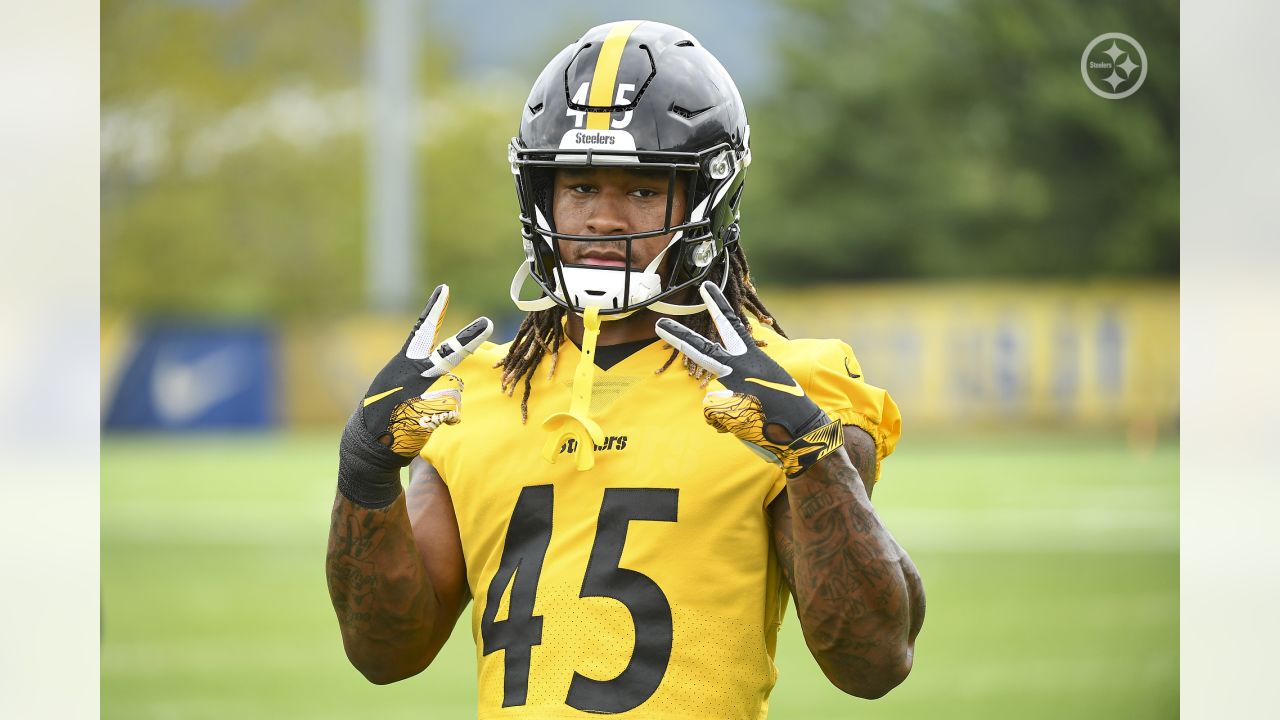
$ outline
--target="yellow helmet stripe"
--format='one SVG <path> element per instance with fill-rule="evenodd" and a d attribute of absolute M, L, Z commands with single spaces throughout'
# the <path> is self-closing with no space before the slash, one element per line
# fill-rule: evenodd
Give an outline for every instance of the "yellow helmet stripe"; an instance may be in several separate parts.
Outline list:
<path fill-rule="evenodd" d="M 642 21 L 625 21 L 614 24 L 604 41 L 595 67 L 588 100 L 588 105 L 595 107 L 613 105 L 614 86 L 623 52 L 630 35 Z M 591 112 L 587 114 L 586 128 L 599 130 L 608 129 L 610 121 L 611 112 Z"/>

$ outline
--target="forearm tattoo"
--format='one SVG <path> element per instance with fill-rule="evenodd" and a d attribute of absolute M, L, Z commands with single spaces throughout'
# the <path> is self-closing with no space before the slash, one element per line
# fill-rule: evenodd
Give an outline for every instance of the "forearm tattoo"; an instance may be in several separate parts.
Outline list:
<path fill-rule="evenodd" d="M 437 603 L 414 543 L 403 495 L 385 509 L 369 509 L 352 502 L 339 493 L 333 509 L 326 565 L 329 591 L 349 657 L 363 670 L 383 665 L 399 667 L 426 646 L 433 620 L 437 612 Z"/>
<path fill-rule="evenodd" d="M 774 541 L 781 570 L 792 591 L 806 640 L 820 665 L 832 680 L 869 674 L 898 662 L 905 650 L 909 662 L 911 646 L 923 620 L 923 587 L 913 563 L 876 516 L 861 478 L 874 478 L 876 457 L 870 437 L 858 432 L 846 444 L 846 453 L 833 453 L 803 475 L 789 480 L 786 495 L 778 499 L 782 505 L 775 513 Z"/>

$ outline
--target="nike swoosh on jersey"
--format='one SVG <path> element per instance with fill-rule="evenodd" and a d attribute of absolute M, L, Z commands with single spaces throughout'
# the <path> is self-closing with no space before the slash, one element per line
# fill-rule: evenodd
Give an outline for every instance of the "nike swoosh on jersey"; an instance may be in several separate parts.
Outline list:
<path fill-rule="evenodd" d="M 397 387 L 387 391 L 365 398 L 362 406 L 367 407 L 371 404 L 379 400 L 403 389 L 402 385 L 401 387 Z"/>
<path fill-rule="evenodd" d="M 793 385 L 786 385 L 755 378 L 745 378 L 745 381 L 754 383 L 798 397 L 805 395 L 803 389 L 793 380 Z"/>
<path fill-rule="evenodd" d="M 853 373 L 850 367 L 848 357 L 844 357 L 844 363 L 847 373 L 851 378 L 856 379 L 861 377 L 861 375 Z"/>

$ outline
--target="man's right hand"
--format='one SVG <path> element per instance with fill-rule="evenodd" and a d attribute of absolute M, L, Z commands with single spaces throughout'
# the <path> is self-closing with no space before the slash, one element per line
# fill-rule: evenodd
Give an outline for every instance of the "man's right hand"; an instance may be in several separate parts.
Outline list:
<path fill-rule="evenodd" d="M 490 336 L 493 326 L 487 317 L 478 318 L 458 333 L 436 346 L 435 342 L 449 299 L 448 285 L 439 285 L 434 291 L 401 349 L 378 374 L 370 386 L 359 410 L 368 435 L 404 458 L 405 465 L 421 451 L 430 435 L 441 424 L 458 422 L 462 387 L 462 381 L 450 372 Z"/>
<path fill-rule="evenodd" d="M 398 473 L 422 450 L 431 434 L 441 423 L 458 423 L 462 388 L 461 380 L 449 372 L 486 340 L 492 332 L 492 322 L 484 316 L 474 321 L 456 335 L 435 346 L 435 340 L 450 296 L 447 286 L 441 285 L 436 288 L 401 350 L 378 374 L 344 429 L 339 449 L 338 487 L 341 493 L 351 501 L 366 508 L 377 509 L 388 507 L 403 492 Z"/>

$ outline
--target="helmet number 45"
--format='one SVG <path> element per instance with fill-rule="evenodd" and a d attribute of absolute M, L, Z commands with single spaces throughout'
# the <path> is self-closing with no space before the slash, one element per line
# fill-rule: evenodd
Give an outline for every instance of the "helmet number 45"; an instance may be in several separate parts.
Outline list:
<path fill-rule="evenodd" d="M 613 103 L 615 106 L 629 104 L 631 100 L 628 94 L 634 92 L 636 85 L 628 83 L 618 83 L 617 92 Z M 589 106 L 590 82 L 583 82 L 572 97 L 572 103 L 581 106 Z M 623 113 L 621 118 L 614 119 L 611 124 L 611 129 L 625 129 L 631 121 L 633 114 L 633 110 L 628 110 Z M 575 127 L 582 128 L 584 125 L 586 112 L 569 107 L 566 115 L 574 118 Z"/>

